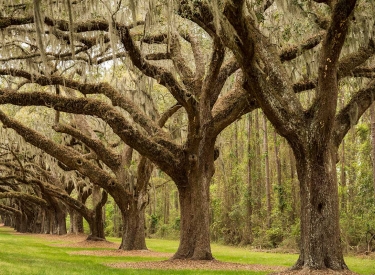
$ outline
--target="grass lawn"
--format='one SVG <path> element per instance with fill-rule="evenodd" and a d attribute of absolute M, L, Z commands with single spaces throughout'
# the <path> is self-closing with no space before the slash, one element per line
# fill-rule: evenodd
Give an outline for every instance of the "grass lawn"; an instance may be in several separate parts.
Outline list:
<path fill-rule="evenodd" d="M 235 274 L 264 275 L 269 272 L 241 271 L 219 271 L 197 270 L 178 270 L 116 269 L 105 266 L 104 263 L 151 261 L 156 261 L 165 260 L 166 258 L 136 257 L 122 257 L 69 255 L 70 252 L 89 249 L 87 248 L 59 247 L 50 246 L 57 241 L 46 240 L 30 235 L 12 235 L 14 231 L 6 227 L 0 227 L 0 274 L 3 275 L 44 275 L 61 274 L 72 275 L 76 274 L 83 275 L 126 274 L 152 275 L 161 274 L 165 275 L 172 274 Z M 219 260 L 247 264 L 258 264 L 274 266 L 291 266 L 297 260 L 297 255 L 256 252 L 253 252 L 246 249 L 213 244 L 212 249 L 215 258 Z M 369 275 L 375 274 L 375 261 L 353 257 L 347 257 L 346 261 L 350 268 L 354 271 L 360 274 Z M 148 239 L 147 242 L 149 249 L 160 252 L 175 252 L 178 245 L 177 241 L 154 239 Z M 109 241 L 120 243 L 120 239 L 109 238 Z"/>

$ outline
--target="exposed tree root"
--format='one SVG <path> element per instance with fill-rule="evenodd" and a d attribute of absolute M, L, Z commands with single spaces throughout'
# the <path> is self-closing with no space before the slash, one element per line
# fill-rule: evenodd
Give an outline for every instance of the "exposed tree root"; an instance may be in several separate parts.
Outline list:
<path fill-rule="evenodd" d="M 89 235 L 86 240 L 87 241 L 108 241 L 104 238 L 96 237 Z"/>
<path fill-rule="evenodd" d="M 359 275 L 359 274 L 346 269 L 342 270 L 334 270 L 330 269 L 318 270 L 306 268 L 302 268 L 304 269 L 296 269 L 298 270 L 290 269 L 285 271 L 273 273 L 269 275 Z"/>

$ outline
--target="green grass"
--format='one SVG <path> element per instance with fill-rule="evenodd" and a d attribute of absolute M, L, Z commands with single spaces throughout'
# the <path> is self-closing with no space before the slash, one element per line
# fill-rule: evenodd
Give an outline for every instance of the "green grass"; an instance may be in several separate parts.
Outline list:
<path fill-rule="evenodd" d="M 150 270 L 144 269 L 140 270 L 111 268 L 104 265 L 105 263 L 124 262 L 153 261 L 163 260 L 167 258 L 127 257 L 117 257 L 69 255 L 69 252 L 89 249 L 85 248 L 54 247 L 50 245 L 55 242 L 28 235 L 14 235 L 11 229 L 4 227 L 0 227 L 0 275 L 19 275 L 23 274 L 34 275 L 50 275 L 55 274 L 78 275 L 133 274 L 141 275 L 174 274 L 233 274 L 264 275 L 268 272 L 233 271 L 181 270 L 176 271 L 172 270 Z M 213 244 L 212 249 L 215 258 L 219 260 L 249 264 L 260 264 L 274 266 L 292 266 L 297 259 L 297 255 L 289 254 L 282 254 L 258 252 L 253 252 L 246 249 Z M 346 262 L 352 270 L 360 274 L 369 275 L 375 274 L 375 261 L 353 257 L 347 257 Z M 148 239 L 147 242 L 149 249 L 161 252 L 175 252 L 179 242 L 171 240 Z M 120 242 L 120 240 L 115 238 L 108 238 L 109 241 Z"/>

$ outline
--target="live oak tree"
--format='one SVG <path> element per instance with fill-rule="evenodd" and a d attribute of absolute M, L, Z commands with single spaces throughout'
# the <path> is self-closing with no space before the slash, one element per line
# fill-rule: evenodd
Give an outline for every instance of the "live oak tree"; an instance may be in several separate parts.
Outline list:
<path fill-rule="evenodd" d="M 328 9 L 321 8 L 323 1 L 305 3 L 300 3 L 287 20 L 292 20 L 298 16 L 309 15 L 309 25 L 314 26 L 307 34 L 307 39 L 296 35 L 296 46 L 286 46 L 278 49 L 273 40 L 279 34 L 275 28 L 272 36 L 268 36 L 266 28 L 277 24 L 270 18 L 280 18 L 278 11 L 284 7 L 284 14 L 291 14 L 288 10 L 291 6 L 269 1 L 257 6 L 250 1 L 209 1 L 179 1 L 177 6 L 179 15 L 186 18 L 186 25 L 192 20 L 207 34 L 202 37 L 211 41 L 212 52 L 209 60 L 202 63 L 203 58 L 201 45 L 189 32 L 168 28 L 167 35 L 153 36 L 149 40 L 146 34 L 138 44 L 132 37 L 132 27 L 143 22 L 128 22 L 120 17 L 129 12 L 120 5 L 113 9 L 110 19 L 105 18 L 87 22 L 74 22 L 70 20 L 57 20 L 47 16 L 40 20 L 41 16 L 19 16 L 16 12 L 1 19 L 1 27 L 15 34 L 35 34 L 37 43 L 27 40 L 29 52 L 14 54 L 3 59 L 10 67 L 1 74 L 20 78 L 42 85 L 63 85 L 87 95 L 91 93 L 104 94 L 115 104 L 126 110 L 143 129 L 135 129 L 122 114 L 111 106 L 90 98 L 72 98 L 53 95 L 43 92 L 20 93 L 15 90 L 26 82 L 18 82 L 18 87 L 11 84 L 14 78 L 8 77 L 10 89 L 2 89 L 0 102 L 18 105 L 44 105 L 62 111 L 98 116 L 107 122 L 122 140 L 152 161 L 174 180 L 179 190 L 181 206 L 181 243 L 175 258 L 211 259 L 208 228 L 208 186 L 214 170 L 214 145 L 217 134 L 228 125 L 245 113 L 257 107 L 261 108 L 280 134 L 286 138 L 294 151 L 301 190 L 302 208 L 301 226 L 302 231 L 301 256 L 295 267 L 345 269 L 339 238 L 337 190 L 335 168 L 337 148 L 348 130 L 373 101 L 374 82 L 364 82 L 362 87 L 339 113 L 336 107 L 339 87 L 337 81 L 355 77 L 372 77 L 373 69 L 368 62 L 374 54 L 374 44 L 365 28 L 371 24 L 371 17 L 363 19 L 363 14 L 371 11 L 370 2 L 362 1 L 356 11 L 355 18 L 365 26 L 362 37 L 355 37 L 363 46 L 346 47 L 345 53 L 341 54 L 356 1 L 327 1 Z M 153 77 L 170 92 L 180 108 L 184 108 L 188 121 L 188 134 L 183 146 L 175 144 L 161 128 L 136 109 L 132 103 L 123 99 L 118 89 L 105 83 L 95 85 L 55 75 L 53 69 L 47 70 L 52 62 L 52 68 L 64 60 L 78 60 L 93 64 L 128 56 L 134 66 L 147 76 Z M 226 79 L 238 68 L 242 68 L 244 84 L 239 76 L 234 90 L 219 98 L 220 93 Z M 67 41 L 69 45 L 61 44 L 60 54 L 51 51 L 53 43 L 44 48 L 41 31 L 47 24 L 52 30 L 44 31 L 44 35 L 54 39 Z M 167 52 L 152 54 L 141 51 L 148 41 L 166 41 Z M 190 45 L 194 66 L 189 66 L 181 52 L 181 43 Z M 297 93 L 311 89 L 314 94 L 311 105 L 302 104 Z M 319 55 L 314 62 L 318 66 L 292 61 L 305 53 L 313 56 Z M 23 59 L 38 61 L 32 64 L 39 71 L 30 73 L 20 70 Z M 172 73 L 156 61 L 162 59 L 171 59 L 177 74 Z M 17 122 L 2 114 L 1 120 L 10 127 L 25 131 Z M 79 161 L 79 165 L 70 158 L 65 161 L 82 172 L 87 171 L 88 163 Z M 109 190 L 112 186 L 100 180 L 98 184 Z M 33 23 L 34 28 L 27 29 L 18 27 Z M 290 76 L 290 72 L 302 78 L 301 82 Z M 22 48 L 16 43 L 8 43 L 14 49 Z M 88 33 L 101 34 L 92 40 Z M 28 140 L 37 144 L 37 140 L 27 135 Z M 282 40 L 277 40 L 278 45 L 284 46 Z M 289 36 L 287 29 L 283 29 L 285 35 Z M 315 55 L 310 53 L 311 48 L 316 51 Z M 148 12 L 149 19 L 155 15 Z M 323 15 L 329 15 L 332 19 L 327 19 Z M 107 174 L 101 179 L 108 179 Z M 232 51 L 225 50 L 224 45 Z"/>
<path fill-rule="evenodd" d="M 74 191 L 76 192 L 76 199 L 81 203 L 85 204 L 92 193 L 92 188 L 87 188 L 88 185 L 87 185 L 86 181 L 77 181 L 75 182 L 71 180 L 68 180 L 65 184 L 64 190 L 67 194 L 71 196 Z M 69 207 L 67 211 L 68 211 L 69 214 L 70 224 L 69 232 L 75 234 L 84 233 L 83 217 L 79 212 L 74 209 L 74 207 Z"/>
<path fill-rule="evenodd" d="M 13 176 L 5 176 L 4 170 L 2 168 L 2 173 L 3 175 L 0 180 L 0 200 L 1 202 L 0 207 L 4 213 L 4 210 L 9 218 L 8 219 L 9 225 L 13 226 L 17 231 L 25 233 L 26 232 L 31 232 L 31 231 L 39 233 L 37 229 L 36 221 L 41 208 L 45 207 L 50 204 L 45 200 L 41 198 L 34 192 L 29 192 L 33 189 L 29 190 L 23 188 L 15 181 Z"/>
<path fill-rule="evenodd" d="M 14 175 L 22 173 L 23 170 L 19 168 L 20 159 L 18 158 L 14 149 L 8 144 L 4 144 L 2 143 L 0 147 L 0 167 L 1 175 L 0 179 L 1 205 L 1 209 L 9 213 L 13 213 L 12 224 L 18 232 L 38 231 L 36 225 L 41 207 L 38 206 L 45 206 L 49 203 L 45 200 L 39 197 L 38 191 L 33 188 L 21 186 L 14 179 Z"/>
<path fill-rule="evenodd" d="M 14 120 L 8 125 L 15 130 L 28 142 L 43 150 L 58 160 L 65 166 L 78 171 L 87 177 L 95 184 L 104 188 L 114 198 L 122 212 L 125 226 L 123 241 L 120 247 L 127 250 L 132 249 L 145 249 L 144 219 L 138 217 L 145 213 L 138 210 L 143 210 L 146 197 L 144 193 L 150 174 L 150 164 L 144 159 L 138 167 L 137 185 L 130 185 L 133 183 L 126 178 L 127 174 L 127 169 L 121 169 L 127 159 L 116 153 L 110 148 L 105 147 L 103 143 L 97 138 L 91 138 L 75 128 L 62 123 L 58 123 L 52 127 L 57 131 L 67 133 L 84 143 L 91 151 L 87 154 L 73 149 L 67 145 L 59 144 L 26 126 Z M 103 225 L 94 224 L 95 222 L 102 223 L 102 208 L 106 200 L 107 193 L 103 192 L 101 196 L 98 200 L 92 200 L 96 203 L 93 212 L 83 209 L 84 205 L 78 201 L 76 204 L 81 208 L 80 212 L 89 222 L 92 235 L 92 239 L 104 239 Z M 54 190 L 50 185 L 48 189 L 40 180 L 36 182 L 54 196 L 58 196 L 58 190 Z M 65 200 L 68 205 L 73 206 L 74 202 L 69 201 L 69 195 L 61 193 L 59 198 Z M 110 170 L 104 169 L 102 164 L 97 165 L 92 160 L 93 153 L 95 157 L 94 160 L 101 161 L 108 166 Z M 99 191 L 93 186 L 93 196 Z M 119 180 L 123 180 L 122 184 L 117 184 Z M 132 192 L 126 190 L 132 186 Z M 113 170 L 113 175 L 108 172 Z M 97 104 L 103 104 L 99 100 Z"/>
<path fill-rule="evenodd" d="M 217 34 L 232 51 L 244 74 L 246 91 L 254 98 L 280 135 L 286 138 L 294 153 L 300 185 L 301 209 L 301 231 L 300 256 L 294 268 L 347 270 L 342 253 L 340 236 L 338 192 L 336 170 L 338 147 L 351 126 L 355 124 L 374 99 L 375 81 L 365 79 L 374 77 L 374 33 L 369 32 L 375 26 L 372 18 L 374 7 L 372 1 L 338 0 L 288 3 L 280 1 L 267 1 L 261 4 L 243 0 L 233 1 L 181 1 L 179 8 L 180 14 L 193 20 L 208 32 Z M 296 47 L 283 46 L 283 39 L 277 39 L 277 30 L 284 31 L 301 18 L 308 21 L 313 28 L 314 33 L 307 33 L 308 39 L 294 38 L 301 41 Z M 338 108 L 339 91 L 344 89 L 355 90 L 352 97 L 342 109 Z M 272 35 L 265 27 L 275 25 L 275 20 L 282 10 L 286 20 L 282 28 L 273 28 Z M 313 95 L 311 104 L 302 103 L 298 93 L 309 89 Z M 288 60 L 309 50 L 310 59 L 305 54 L 303 62 L 288 64 Z M 280 45 L 290 50 L 280 55 Z M 356 82 L 353 78 L 359 77 L 363 80 Z M 293 78 L 296 73 L 300 80 Z M 347 85 L 355 82 L 359 85 Z"/>
<path fill-rule="evenodd" d="M 35 196 L 47 201 L 48 205 L 42 205 L 45 207 L 33 208 L 28 211 L 24 211 L 27 205 L 22 205 L 19 211 L 13 211 L 20 222 L 16 222 L 15 229 L 21 228 L 23 232 L 27 231 L 37 233 L 56 233 L 61 235 L 67 233 L 66 226 L 66 206 L 70 207 L 85 218 L 89 225 L 90 231 L 89 240 L 101 240 L 105 239 L 104 232 L 104 225 L 102 209 L 107 200 L 107 194 L 105 191 L 100 195 L 94 193 L 99 191 L 94 188 L 83 188 L 82 180 L 78 179 L 75 180 L 80 187 L 82 194 L 76 199 L 70 196 L 64 188 L 66 184 L 61 181 L 69 178 L 64 171 L 65 175 L 60 178 L 61 174 L 61 170 L 55 162 L 45 154 L 41 153 L 19 140 L 17 143 L 17 149 L 15 150 L 8 144 L 2 146 L 2 156 L 0 164 L 1 170 L 0 185 L 10 187 L 16 192 L 23 195 L 23 199 L 27 202 L 33 202 L 32 198 Z M 87 207 L 80 198 L 89 196 L 92 194 L 98 196 L 100 201 L 92 199 L 94 206 L 92 210 Z M 72 177 L 76 177 L 75 173 L 71 174 L 69 183 L 72 183 Z M 1 131 L 2 134 L 13 135 L 8 131 Z M 46 163 L 48 163 L 48 167 L 43 167 Z M 9 137 L 6 141 L 9 143 Z M 10 210 L 9 206 L 6 210 Z"/>
<path fill-rule="evenodd" d="M 40 148 L 49 148 L 46 152 L 55 157 L 68 169 L 75 169 L 84 162 L 81 158 L 86 159 L 86 164 L 93 161 L 97 161 L 97 167 L 91 163 L 88 169 L 80 170 L 80 172 L 108 190 L 119 206 L 121 210 L 124 222 L 124 237 L 120 248 L 127 249 L 145 249 L 144 218 L 144 209 L 147 199 L 146 189 L 152 166 L 146 159 L 142 159 L 138 167 L 138 176 L 130 180 L 127 168 L 129 159 L 126 152 L 119 154 L 112 149 L 101 142 L 98 137 L 82 118 L 73 120 L 75 128 L 60 122 L 60 115 L 57 111 L 55 121 L 54 130 L 68 134 L 89 148 L 88 152 L 77 151 L 62 145 L 60 147 L 51 140 L 44 137 L 38 133 L 26 127 L 22 131 L 22 135 L 26 135 L 34 141 L 31 143 Z M 76 94 L 66 87 L 65 92 L 74 98 Z M 39 1 L 36 2 L 34 12 L 40 13 Z M 101 207 L 95 207 L 96 211 L 95 217 L 101 214 Z M 72 154 L 78 158 L 73 166 L 71 160 Z M 104 233 L 102 229 L 100 235 L 94 234 L 96 238 L 104 238 Z M 26 57 L 33 65 L 37 66 L 38 60 L 33 60 Z M 57 95 L 61 93 L 58 84 L 55 88 Z M 99 199 L 98 206 L 103 205 L 103 197 Z M 39 55 L 45 62 L 43 50 Z M 130 108 L 135 108 L 135 112 L 139 112 L 132 102 Z M 47 63 L 45 68 L 47 71 L 52 70 Z M 103 41 L 95 40 L 91 47 L 96 43 L 99 44 Z M 123 104 L 128 104 L 130 101 L 124 99 Z M 34 18 L 39 17 L 35 13 Z M 99 222 L 102 219 L 94 219 Z M 69 53 L 70 59 L 73 54 Z M 41 83 L 44 85 L 51 83 Z M 14 44 L 10 43 L 12 48 Z M 100 228 L 99 225 L 94 228 Z M 97 190 L 94 186 L 93 190 Z M 74 109 L 75 106 L 70 106 Z M 94 230 L 98 232 L 101 230 Z"/>
<path fill-rule="evenodd" d="M 66 205 L 74 210 L 86 220 L 90 229 L 90 233 L 87 239 L 96 241 L 105 240 L 104 225 L 103 208 L 108 199 L 108 195 L 106 191 L 100 192 L 98 186 L 89 187 L 91 192 L 81 192 L 84 194 L 92 195 L 93 210 L 86 206 L 84 202 L 86 200 L 81 201 L 82 196 L 78 196 L 76 199 L 71 196 L 63 188 L 65 184 L 63 183 L 50 172 L 35 165 L 33 170 L 28 169 L 28 176 L 26 179 L 16 178 L 18 182 L 25 184 L 37 186 L 40 190 L 42 195 L 46 196 L 50 196 L 58 199 Z M 82 189 L 77 191 L 83 191 Z"/>
<path fill-rule="evenodd" d="M 215 146 L 216 137 L 224 128 L 254 107 L 253 102 L 242 88 L 242 79 L 239 74 L 235 79 L 234 89 L 221 96 L 225 82 L 238 68 L 237 63 L 226 50 L 218 36 L 206 37 L 209 45 L 204 47 L 195 34 L 182 28 L 162 28 L 160 33 L 133 38 L 131 29 L 142 22 L 133 22 L 123 18 L 129 10 L 119 4 L 111 15 L 97 19 L 89 18 L 85 21 L 57 19 L 34 2 L 34 16 L 10 16 L 1 18 L 1 26 L 6 33 L 34 35 L 35 40 L 27 39 L 27 54 L 18 51 L 2 59 L 7 68 L 1 70 L 2 75 L 7 76 L 6 80 L 24 79 L 6 89 L 2 87 L 0 99 L 2 105 L 7 103 L 24 106 L 39 105 L 53 108 L 58 111 L 95 116 L 104 120 L 118 137 L 128 145 L 150 160 L 173 179 L 178 189 L 181 208 L 181 228 L 180 247 L 173 258 L 212 259 L 209 232 L 209 185 L 214 172 Z M 175 100 L 174 106 L 168 110 L 155 122 L 126 97 L 123 89 L 104 82 L 95 84 L 88 74 L 86 83 L 83 79 L 76 80 L 56 73 L 62 67 L 81 62 L 88 62 L 84 69 L 107 60 L 119 61 L 124 55 L 128 57 L 133 65 L 143 74 L 157 80 L 159 84 L 165 87 Z M 92 182 L 102 187 L 112 195 L 122 211 L 126 228 L 123 243 L 123 249 L 145 248 L 140 241 L 137 246 L 127 245 L 136 239 L 134 234 L 141 231 L 142 219 L 131 219 L 133 213 L 138 213 L 139 185 L 133 186 L 98 168 L 80 154 L 48 140 L 38 133 L 2 113 L 0 115 L 3 124 L 15 130 L 29 142 L 50 154 L 66 165 L 88 176 Z M 78 129 L 59 124 L 54 129 L 70 134 L 83 141 L 98 155 L 103 163 L 118 175 L 123 167 L 118 156 L 98 141 L 93 142 Z M 187 135 L 182 145 L 175 143 L 162 127 L 167 119 L 179 109 L 184 109 L 188 126 Z M 60 85 L 79 92 L 87 97 L 74 97 L 42 91 L 40 87 Z M 164 43 L 163 50 L 158 52 L 142 52 L 142 45 L 147 43 Z M 35 83 L 41 86 L 31 86 L 35 92 L 21 92 L 25 83 Z M 24 71 L 21 66 L 28 66 L 22 60 L 26 60 L 39 70 Z M 44 46 L 41 36 L 47 37 L 56 42 Z M 90 97 L 91 93 L 108 97 L 106 101 Z M 99 1 L 97 6 L 92 7 L 99 15 L 102 7 Z M 11 48 L 18 48 L 17 40 L 9 43 Z M 176 16 L 176 22 L 181 21 L 185 24 L 192 24 Z M 191 60 L 185 60 L 187 47 Z M 45 13 L 44 19 L 39 15 L 42 9 Z M 133 122 L 123 114 L 125 110 Z M 25 24 L 31 24 L 31 29 L 26 28 Z M 61 43 L 63 39 L 68 45 Z"/>

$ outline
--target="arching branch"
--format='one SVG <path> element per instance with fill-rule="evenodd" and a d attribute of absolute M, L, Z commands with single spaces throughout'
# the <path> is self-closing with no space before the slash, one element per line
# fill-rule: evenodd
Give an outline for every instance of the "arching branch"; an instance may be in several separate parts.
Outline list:
<path fill-rule="evenodd" d="M 113 105 L 121 107 L 131 115 L 135 122 L 144 128 L 150 135 L 157 134 L 162 135 L 163 133 L 159 127 L 150 119 L 130 100 L 124 96 L 116 89 L 107 83 L 103 82 L 98 84 L 84 83 L 60 76 L 52 76 L 48 77 L 43 75 L 32 74 L 24 70 L 10 69 L 0 69 L 0 75 L 10 75 L 27 79 L 42 86 L 53 85 L 58 85 L 67 87 L 78 91 L 85 95 L 92 94 L 102 94 L 106 96 L 111 100 Z"/>
<path fill-rule="evenodd" d="M 163 169 L 167 173 L 171 172 L 171 176 L 176 176 L 174 168 L 178 160 L 174 157 L 182 155 L 182 150 L 160 136 L 148 137 L 137 130 L 128 122 L 122 114 L 111 106 L 102 102 L 87 98 L 78 98 L 74 99 L 38 92 L 23 94 L 10 91 L 0 90 L 0 103 L 3 104 L 7 103 L 24 106 L 43 106 L 52 107 L 56 110 L 67 112 L 97 116 L 106 121 L 117 135 L 126 143 L 151 160 Z M 47 142 L 45 146 L 41 149 L 51 154 L 63 163 L 78 170 L 83 169 L 82 165 L 76 163 L 84 160 L 74 152 L 74 157 L 71 154 L 73 150 L 69 148 L 65 149 L 66 153 L 71 155 L 71 159 L 62 156 L 62 150 L 57 157 L 53 153 L 53 149 L 54 145 L 46 141 L 46 138 L 8 117 L 4 113 L 0 113 L 0 118 L 4 124 L 14 129 L 28 141 L 34 145 L 40 148 L 38 141 L 39 138 Z M 99 179 L 95 177 L 94 182 L 99 182 Z M 91 170 L 88 166 L 84 171 Z M 23 134 L 23 132 L 29 132 L 29 135 Z M 110 181 L 107 176 L 105 182 Z M 52 147 L 47 147 L 47 143 Z"/>
<path fill-rule="evenodd" d="M 40 180 L 34 179 L 30 179 L 26 181 L 23 182 L 30 184 L 35 184 L 39 186 L 43 192 L 44 192 L 50 195 L 59 199 L 82 215 L 87 221 L 92 221 L 93 217 L 92 216 L 92 210 L 88 209 L 85 205 L 85 204 L 73 198 L 64 190 L 56 186 Z"/>
<path fill-rule="evenodd" d="M 0 209 L 7 211 L 8 211 L 8 213 L 14 214 L 20 216 L 22 215 L 22 212 L 17 209 L 16 209 L 12 207 L 1 204 L 0 205 Z"/>
<path fill-rule="evenodd" d="M 133 64 L 143 73 L 147 76 L 151 77 L 155 79 L 162 85 L 166 87 L 180 104 L 186 108 L 187 108 L 186 95 L 185 91 L 174 77 L 172 73 L 161 67 L 156 66 L 151 64 L 144 59 L 141 54 L 139 50 L 134 43 L 129 31 L 128 27 L 123 25 L 117 24 L 116 28 L 120 37 L 120 39 L 125 48 L 128 52 Z"/>
<path fill-rule="evenodd" d="M 356 52 L 343 56 L 340 60 L 338 66 L 338 76 L 337 74 L 338 79 L 346 77 L 367 77 L 361 73 L 365 72 L 371 72 L 371 69 L 366 69 L 366 71 L 359 69 L 361 68 L 356 68 L 364 63 L 375 54 L 375 49 L 374 44 L 371 39 L 369 43 L 366 47 L 360 47 Z M 294 91 L 297 93 L 316 88 L 317 83 L 317 79 L 312 80 L 303 80 L 294 84 L 293 87 Z"/>
<path fill-rule="evenodd" d="M 103 143 L 98 139 L 93 139 L 77 129 L 62 123 L 53 126 L 53 129 L 58 132 L 66 133 L 76 138 L 86 144 L 90 148 L 95 151 L 96 155 L 112 170 L 117 170 L 121 164 L 120 156 L 111 150 L 105 147 Z"/>
<path fill-rule="evenodd" d="M 209 94 L 211 93 L 211 88 L 215 86 L 214 84 L 220 72 L 220 69 L 223 63 L 225 55 L 225 49 L 221 41 L 218 37 L 215 37 L 213 41 L 213 49 L 209 66 L 208 72 L 203 82 L 202 93 L 202 97 L 204 98 L 208 98 Z M 208 102 L 209 105 L 212 102 Z"/>
<path fill-rule="evenodd" d="M 228 92 L 225 96 L 221 97 L 215 105 L 213 109 L 213 116 L 214 134 L 217 135 L 222 131 L 229 125 L 238 119 L 243 115 L 256 109 L 260 107 L 259 106 L 254 98 L 253 99 L 247 90 L 243 88 L 240 79 L 238 79 L 236 84 L 232 90 Z"/>
<path fill-rule="evenodd" d="M 89 161 L 85 160 L 81 155 L 71 148 L 58 144 L 52 141 L 35 131 L 8 117 L 2 112 L 0 110 L 0 119 L 5 126 L 13 129 L 26 140 L 25 141 L 43 150 L 47 153 L 63 163 L 67 166 L 76 170 L 87 176 L 95 183 L 106 189 L 111 190 L 114 186 L 118 185 L 117 181 L 114 179 L 107 173 L 100 169 Z"/>
<path fill-rule="evenodd" d="M 326 32 L 322 31 L 317 34 L 313 36 L 308 38 L 299 44 L 297 45 L 290 46 L 287 48 L 281 50 L 280 57 L 281 61 L 283 62 L 292 60 L 304 53 L 304 52 L 313 48 L 320 44 Z"/>
<path fill-rule="evenodd" d="M 27 202 L 31 202 L 35 204 L 43 206 L 47 206 L 47 202 L 43 199 L 40 198 L 26 193 L 20 192 L 15 192 L 12 191 L 8 192 L 1 192 L 0 195 L 0 199 L 7 198 L 13 198 L 21 200 Z"/>
<path fill-rule="evenodd" d="M 354 95 L 346 106 L 337 114 L 334 125 L 334 141 L 336 146 L 338 147 L 349 130 L 353 125 L 357 124 L 358 120 L 362 115 L 371 105 L 375 100 L 375 80 L 372 80 L 367 86 L 366 88 L 360 90 Z"/>

